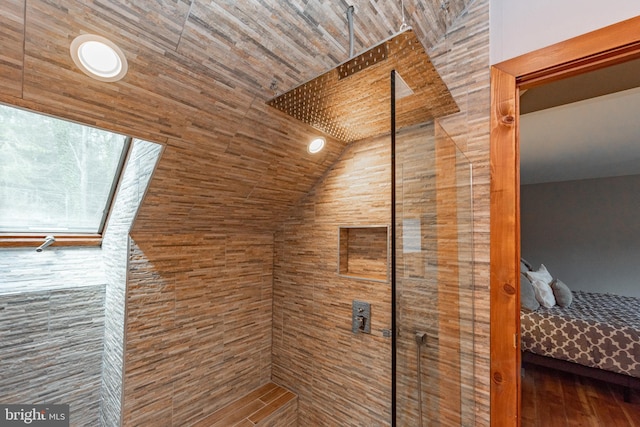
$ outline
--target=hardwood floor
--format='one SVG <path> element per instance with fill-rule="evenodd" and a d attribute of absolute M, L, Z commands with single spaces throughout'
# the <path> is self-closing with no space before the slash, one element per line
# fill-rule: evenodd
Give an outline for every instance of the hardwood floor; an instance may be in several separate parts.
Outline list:
<path fill-rule="evenodd" d="M 604 427 L 640 427 L 640 391 L 636 390 L 632 391 L 630 403 L 624 402 L 622 388 L 617 386 L 534 365 L 524 365 L 524 371 L 522 379 L 522 427 L 574 427 L 581 426 Z"/>

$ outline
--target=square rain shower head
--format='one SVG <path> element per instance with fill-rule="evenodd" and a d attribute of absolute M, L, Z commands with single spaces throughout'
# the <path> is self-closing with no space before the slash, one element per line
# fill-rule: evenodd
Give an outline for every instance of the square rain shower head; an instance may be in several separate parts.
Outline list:
<path fill-rule="evenodd" d="M 430 121 L 459 111 L 453 97 L 435 69 L 422 45 L 411 28 L 392 37 L 339 65 L 335 68 L 289 91 L 269 100 L 268 104 L 303 122 L 342 141 L 349 142 L 390 133 L 390 77 L 392 69 L 396 71 L 396 123 L 397 129 Z"/>

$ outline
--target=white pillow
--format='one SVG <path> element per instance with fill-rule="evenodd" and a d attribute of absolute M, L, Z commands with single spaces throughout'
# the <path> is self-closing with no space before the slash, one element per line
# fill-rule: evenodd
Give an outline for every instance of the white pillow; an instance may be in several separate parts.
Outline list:
<path fill-rule="evenodd" d="M 541 280 L 532 280 L 532 284 L 533 286 L 536 299 L 543 307 L 550 308 L 556 305 L 556 300 L 551 286 L 547 283 Z"/>
<path fill-rule="evenodd" d="M 529 277 L 531 281 L 539 280 L 545 283 L 550 286 L 550 285 L 553 280 L 553 278 L 544 265 L 545 264 L 541 264 L 539 269 L 536 271 L 528 271 L 524 273 Z"/>

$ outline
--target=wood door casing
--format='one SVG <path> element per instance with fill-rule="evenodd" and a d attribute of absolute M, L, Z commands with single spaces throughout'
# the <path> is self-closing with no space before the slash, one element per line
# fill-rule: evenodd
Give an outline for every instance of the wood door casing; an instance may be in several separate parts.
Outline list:
<path fill-rule="evenodd" d="M 519 331 L 520 327 L 519 310 L 520 207 L 519 198 L 519 114 L 518 95 L 520 90 L 623 62 L 640 57 L 640 20 L 639 16 L 494 65 L 491 70 L 491 110 L 490 157 L 491 179 L 490 222 L 490 276 L 491 334 L 490 339 L 491 425 L 495 427 L 520 426 L 520 352 Z"/>

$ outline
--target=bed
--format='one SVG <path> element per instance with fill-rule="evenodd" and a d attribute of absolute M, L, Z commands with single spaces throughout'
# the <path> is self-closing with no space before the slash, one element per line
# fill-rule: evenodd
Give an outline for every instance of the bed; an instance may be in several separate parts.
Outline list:
<path fill-rule="evenodd" d="M 624 387 L 626 402 L 630 399 L 631 389 L 640 389 L 640 298 L 636 298 L 616 295 L 573 291 L 573 300 L 569 307 L 554 306 L 549 308 L 541 306 L 533 311 L 521 310 L 521 345 L 523 363 L 534 363 L 614 383 Z"/>

